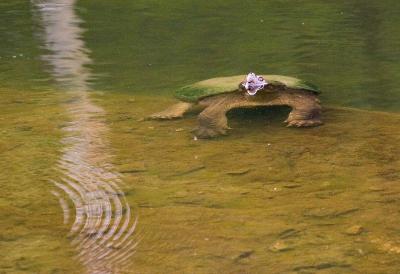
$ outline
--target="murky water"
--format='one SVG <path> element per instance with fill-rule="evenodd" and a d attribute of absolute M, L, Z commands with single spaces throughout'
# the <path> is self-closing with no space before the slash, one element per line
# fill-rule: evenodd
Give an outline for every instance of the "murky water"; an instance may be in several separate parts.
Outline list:
<path fill-rule="evenodd" d="M 120 272 L 130 265 L 126 263 L 133 253 L 137 243 L 132 237 L 136 225 L 136 221 L 132 214 L 130 205 L 126 201 L 123 191 L 118 187 L 121 182 L 120 175 L 110 163 L 109 149 L 104 136 L 108 129 L 104 121 L 104 110 L 93 103 L 88 94 L 90 90 L 88 83 L 92 76 L 91 70 L 86 67 L 91 61 L 84 43 L 81 39 L 82 29 L 78 26 L 81 22 L 75 13 L 74 6 L 75 0 L 67 1 L 40 1 L 34 3 L 40 23 L 43 27 L 43 43 L 48 54 L 42 56 L 42 60 L 50 65 L 50 73 L 71 98 L 69 102 L 65 104 L 66 113 L 71 119 L 63 129 L 67 136 L 60 141 L 65 147 L 62 151 L 62 156 L 55 168 L 61 173 L 60 180 L 51 180 L 72 202 L 72 207 L 75 212 L 69 236 L 74 238 L 72 244 L 77 247 L 79 260 L 87 269 L 88 273 Z M 64 212 L 64 223 L 69 225 L 70 211 L 66 201 L 58 191 L 53 191 L 54 195 L 58 197 Z"/>
<path fill-rule="evenodd" d="M 192 1 L 113 1 L 37 0 L 29 2 L 16 0 L 0 3 L 0 114 L 0 183 L 2 187 L 0 198 L 0 273 L 397 273 L 399 269 L 400 239 L 398 235 L 400 190 L 400 130 L 398 65 L 400 33 L 397 26 L 399 5 L 396 1 L 337 1 L 328 3 L 323 1 L 219 1 L 196 3 Z M 239 110 L 229 113 L 230 135 L 216 140 L 195 141 L 190 131 L 196 124 L 195 114 L 191 113 L 184 119 L 166 122 L 143 121 L 143 117 L 173 104 L 172 91 L 180 86 L 211 77 L 241 74 L 249 71 L 297 76 L 314 82 L 322 88 L 324 126 L 310 129 L 288 129 L 281 125 L 288 111 L 284 108 Z"/>

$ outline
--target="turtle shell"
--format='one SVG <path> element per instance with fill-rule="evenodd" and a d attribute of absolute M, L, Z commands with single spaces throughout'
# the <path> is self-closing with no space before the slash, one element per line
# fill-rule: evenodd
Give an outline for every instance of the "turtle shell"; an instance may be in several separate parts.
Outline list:
<path fill-rule="evenodd" d="M 246 75 L 236 75 L 238 76 L 225 77 L 221 77 L 204 80 L 190 85 L 185 86 L 177 90 L 175 94 L 175 97 L 183 101 L 191 102 L 195 102 L 205 97 L 216 95 L 223 93 L 227 93 L 237 91 L 240 83 L 245 80 Z M 289 88 L 307 90 L 318 94 L 320 91 L 318 87 L 310 83 L 297 78 L 287 76 L 275 75 L 262 75 L 267 82 L 272 85 L 284 85 Z"/>

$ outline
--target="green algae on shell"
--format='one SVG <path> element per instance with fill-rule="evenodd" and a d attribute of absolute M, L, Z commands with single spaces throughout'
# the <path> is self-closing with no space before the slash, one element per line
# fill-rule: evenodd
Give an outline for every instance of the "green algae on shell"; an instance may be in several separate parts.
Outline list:
<path fill-rule="evenodd" d="M 205 80 L 189 85 L 183 87 L 179 89 L 175 92 L 175 97 L 183 101 L 194 102 L 205 97 L 211 96 L 223 93 L 227 93 L 232 92 L 237 90 L 240 83 L 245 79 L 245 75 L 236 75 L 238 76 L 225 77 L 221 77 L 213 78 Z M 313 84 L 303 80 L 296 78 L 288 76 L 276 75 L 262 75 L 267 82 L 272 85 L 284 85 L 287 87 L 294 89 L 301 89 L 310 91 L 318 94 L 321 92 L 318 87 Z"/>

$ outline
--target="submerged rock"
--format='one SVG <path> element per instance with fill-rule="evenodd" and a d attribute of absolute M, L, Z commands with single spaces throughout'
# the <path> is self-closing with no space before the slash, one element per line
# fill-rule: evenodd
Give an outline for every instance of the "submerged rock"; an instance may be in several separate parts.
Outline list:
<path fill-rule="evenodd" d="M 285 230 L 280 233 L 279 234 L 279 238 L 282 239 L 283 239 L 296 236 L 297 235 L 301 232 L 295 229 L 287 229 Z"/>
<path fill-rule="evenodd" d="M 254 253 L 254 250 L 246 250 L 242 252 L 235 258 L 234 257 L 234 261 L 238 261 L 249 257 Z"/>
<path fill-rule="evenodd" d="M 293 249 L 293 247 L 289 246 L 285 241 L 279 240 L 277 241 L 269 247 L 269 250 L 273 252 L 280 252 L 287 251 Z"/>
<path fill-rule="evenodd" d="M 344 232 L 348 235 L 357 235 L 361 234 L 364 230 L 365 229 L 361 226 L 359 225 L 355 225 L 350 227 Z"/>

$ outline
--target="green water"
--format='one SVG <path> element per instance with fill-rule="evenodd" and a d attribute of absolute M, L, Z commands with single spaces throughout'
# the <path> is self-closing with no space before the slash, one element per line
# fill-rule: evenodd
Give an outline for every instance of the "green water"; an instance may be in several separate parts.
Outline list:
<path fill-rule="evenodd" d="M 399 1 L 120 1 L 16 1 L 0 2 L 0 186 L 0 273 L 178 273 L 397 273 L 400 268 L 399 206 L 400 200 L 400 119 L 399 62 L 400 56 Z M 195 141 L 190 131 L 196 126 L 195 112 L 177 121 L 147 121 L 142 118 L 175 103 L 172 94 L 175 88 L 211 77 L 243 74 L 249 72 L 290 75 L 311 81 L 321 87 L 324 126 L 310 129 L 287 129 L 282 124 L 288 109 L 237 110 L 229 113 L 230 135 L 213 140 Z"/>

